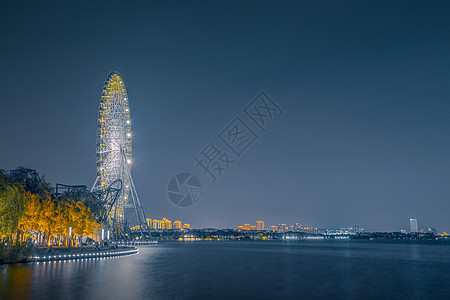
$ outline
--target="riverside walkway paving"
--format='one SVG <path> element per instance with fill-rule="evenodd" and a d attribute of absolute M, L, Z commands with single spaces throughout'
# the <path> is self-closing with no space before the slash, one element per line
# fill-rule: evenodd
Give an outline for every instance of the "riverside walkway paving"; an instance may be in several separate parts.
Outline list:
<path fill-rule="evenodd" d="M 139 254 L 139 249 L 135 247 L 124 247 L 120 246 L 115 248 L 110 247 L 110 248 L 81 247 L 67 248 L 69 247 L 60 247 L 46 248 L 48 247 L 38 248 L 33 250 L 33 254 L 29 262 L 49 261 L 60 260 L 69 260 L 78 259 L 95 258 L 108 257 L 128 255 L 135 254 Z"/>

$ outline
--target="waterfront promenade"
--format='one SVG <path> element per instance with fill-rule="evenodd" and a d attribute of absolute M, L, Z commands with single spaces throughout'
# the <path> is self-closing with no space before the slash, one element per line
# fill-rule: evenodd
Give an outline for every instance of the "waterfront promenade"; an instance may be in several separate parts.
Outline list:
<path fill-rule="evenodd" d="M 111 247 L 98 248 L 94 247 L 74 247 L 70 248 L 66 247 L 54 247 L 50 248 L 46 247 L 38 247 L 34 249 L 32 255 L 28 261 L 31 262 L 49 261 L 62 260 L 85 259 L 88 258 L 97 258 L 119 256 L 135 254 L 139 254 L 139 249 L 135 247 L 129 246 L 113 246 Z"/>

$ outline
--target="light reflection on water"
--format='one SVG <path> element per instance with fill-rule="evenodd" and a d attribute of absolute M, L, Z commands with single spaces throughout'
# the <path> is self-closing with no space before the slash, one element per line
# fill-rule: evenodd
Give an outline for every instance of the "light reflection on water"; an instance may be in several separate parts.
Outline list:
<path fill-rule="evenodd" d="M 331 299 L 418 299 L 437 298 L 450 299 L 450 244 L 435 242 L 312 241 L 286 242 L 241 242 L 164 242 L 154 246 L 141 246 L 139 255 L 110 258 L 47 262 L 0 266 L 0 299 L 45 299 L 49 298 L 66 299 L 125 299 L 130 298 L 153 299 L 252 298 L 272 299 L 277 298 Z"/>

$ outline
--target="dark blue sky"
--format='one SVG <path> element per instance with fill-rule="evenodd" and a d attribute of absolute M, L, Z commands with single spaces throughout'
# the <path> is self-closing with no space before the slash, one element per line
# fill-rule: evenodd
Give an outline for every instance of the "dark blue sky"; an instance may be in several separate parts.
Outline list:
<path fill-rule="evenodd" d="M 448 1 L 284 1 L 223 1 L 95 2 L 58 3 L 25 1 L 19 3 L 2 1 L 0 5 L 1 45 L 1 129 L 0 168 L 11 169 L 21 165 L 38 170 L 50 183 L 83 184 L 91 186 L 95 178 L 95 148 L 97 113 L 102 85 L 109 71 L 118 70 L 123 75 L 129 94 L 133 123 L 134 179 L 148 217 L 178 219 L 197 227 L 230 227 L 262 218 L 267 225 L 298 222 L 318 227 L 363 226 L 370 230 L 407 230 L 409 217 L 418 218 L 419 227 L 429 226 L 450 231 L 450 136 L 450 22 Z M 266 90 L 286 113 L 270 125 L 267 132 L 214 184 L 194 164 L 193 157 L 225 127 L 260 90 Z M 198 205 L 188 209 L 175 208 L 166 198 L 167 181 L 181 171 L 196 173 L 205 188 Z"/>

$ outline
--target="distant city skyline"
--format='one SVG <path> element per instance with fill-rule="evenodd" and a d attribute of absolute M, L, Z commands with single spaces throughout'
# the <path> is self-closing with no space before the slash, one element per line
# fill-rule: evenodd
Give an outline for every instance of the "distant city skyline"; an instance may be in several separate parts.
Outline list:
<path fill-rule="evenodd" d="M 194 221 L 193 228 L 191 228 L 191 224 L 184 223 L 180 220 L 172 221 L 164 217 L 159 220 L 157 219 L 147 218 L 147 223 L 150 229 L 158 229 L 162 230 L 166 229 L 196 229 L 214 228 L 218 230 L 225 229 L 235 229 L 239 231 L 274 231 L 278 232 L 291 231 L 301 231 L 309 233 L 318 234 L 328 232 L 330 234 L 334 234 L 338 233 L 343 234 L 349 233 L 354 234 L 361 232 L 377 232 L 377 230 L 368 230 L 361 224 L 349 226 L 326 227 L 322 226 L 313 226 L 306 224 L 302 224 L 299 222 L 292 224 L 288 224 L 281 222 L 273 224 L 267 224 L 262 220 L 257 220 L 252 226 L 252 222 L 245 222 L 244 224 L 227 227 L 222 227 L 224 228 L 214 226 L 208 227 L 197 227 Z M 394 232 L 415 233 L 424 232 L 437 234 L 438 232 L 435 228 L 427 226 L 419 229 L 417 219 L 409 219 L 409 231 L 402 228 L 384 232 Z M 438 234 L 447 234 L 448 229 L 444 229 Z M 176 222 L 179 225 L 175 225 Z"/>

